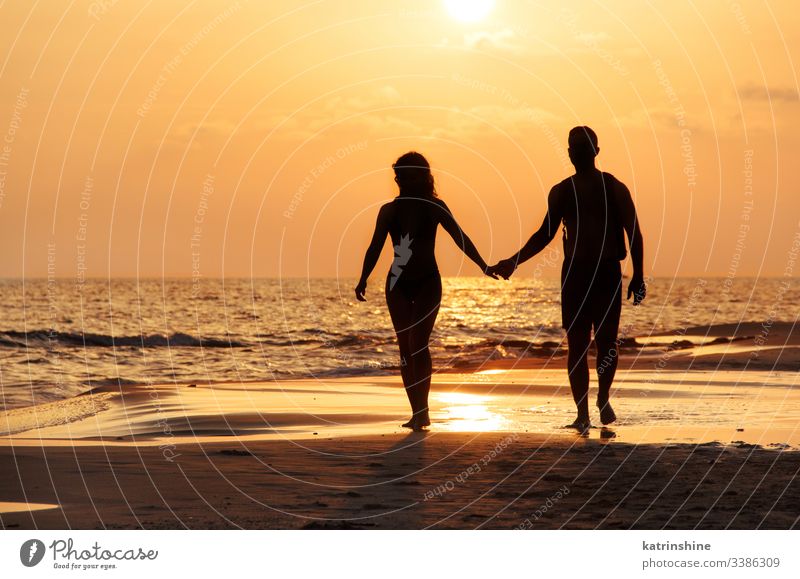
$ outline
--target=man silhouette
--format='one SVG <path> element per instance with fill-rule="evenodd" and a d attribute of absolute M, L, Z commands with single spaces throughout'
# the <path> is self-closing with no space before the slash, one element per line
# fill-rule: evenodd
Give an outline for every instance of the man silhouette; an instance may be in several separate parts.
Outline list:
<path fill-rule="evenodd" d="M 612 423 L 617 419 L 609 400 L 611 387 L 617 366 L 617 338 L 621 308 L 621 290 L 622 278 L 620 261 L 626 258 L 624 232 L 627 234 L 633 266 L 633 275 L 626 295 L 636 306 L 644 299 L 646 292 L 643 273 L 643 240 L 631 194 L 626 186 L 610 174 L 599 171 L 595 166 L 595 158 L 599 152 L 597 136 L 590 127 L 582 126 L 571 129 L 568 139 L 570 159 L 575 168 L 575 174 L 554 186 L 549 193 L 547 213 L 541 226 L 515 255 L 489 268 L 507 280 L 517 267 L 537 254 L 553 239 L 559 226 L 563 222 L 564 259 L 561 275 L 562 322 L 567 334 L 569 379 L 577 412 L 577 419 L 569 426 L 585 432 L 591 427 L 588 402 L 589 372 L 587 357 L 593 328 L 597 354 L 597 368 L 599 387 L 597 403 L 603 425 Z"/>

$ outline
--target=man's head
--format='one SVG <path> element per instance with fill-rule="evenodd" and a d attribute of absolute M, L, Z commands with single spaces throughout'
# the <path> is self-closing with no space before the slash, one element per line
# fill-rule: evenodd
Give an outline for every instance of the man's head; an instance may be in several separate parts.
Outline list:
<path fill-rule="evenodd" d="M 576 168 L 584 168 L 590 166 L 594 166 L 594 160 L 599 152 L 598 141 L 596 133 L 589 126 L 578 126 L 570 130 L 568 140 L 568 152 L 571 161 Z"/>

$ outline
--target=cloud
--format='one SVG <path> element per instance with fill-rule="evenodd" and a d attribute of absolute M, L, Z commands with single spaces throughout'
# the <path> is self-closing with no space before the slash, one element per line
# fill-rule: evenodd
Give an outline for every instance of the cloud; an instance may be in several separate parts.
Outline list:
<path fill-rule="evenodd" d="M 521 104 L 517 106 L 497 105 L 483 105 L 464 108 L 452 107 L 445 110 L 437 109 L 391 110 L 392 105 L 402 106 L 406 101 L 396 91 L 383 90 L 372 92 L 373 98 L 367 97 L 332 99 L 314 114 L 295 116 L 290 130 L 281 132 L 292 137 L 305 139 L 317 136 L 339 121 L 347 122 L 347 129 L 375 135 L 416 135 L 422 137 L 457 139 L 464 139 L 491 134 L 507 134 L 518 136 L 530 131 L 559 125 L 560 121 L 555 115 L 546 110 Z M 379 110 L 387 106 L 389 110 Z"/>
<path fill-rule="evenodd" d="M 265 113 L 252 115 L 245 123 L 238 123 L 242 119 L 231 120 L 222 118 L 184 122 L 174 127 L 170 132 L 167 142 L 185 147 L 191 139 L 193 147 L 203 146 L 211 142 L 223 142 L 233 135 L 234 137 L 258 135 L 265 138 L 273 129 L 277 129 L 273 136 L 302 140 L 315 137 L 326 132 L 328 128 L 340 122 L 347 123 L 347 127 L 376 134 L 420 133 L 423 129 L 393 113 L 390 108 L 403 105 L 406 101 L 397 89 L 389 84 L 370 89 L 361 95 L 334 95 L 305 108 L 294 110 L 271 110 Z"/>
<path fill-rule="evenodd" d="M 396 88 L 389 85 L 374 88 L 362 96 L 344 96 L 338 95 L 326 100 L 320 107 L 316 107 L 315 112 L 305 115 L 301 114 L 298 120 L 306 137 L 324 130 L 332 124 L 342 121 L 358 126 L 364 129 L 377 132 L 394 131 L 416 131 L 420 129 L 412 123 L 396 116 L 384 109 L 405 105 L 406 100 Z"/>
<path fill-rule="evenodd" d="M 671 129 L 677 127 L 674 112 L 666 108 L 658 107 L 650 107 L 648 108 L 635 108 L 627 110 L 620 110 L 615 113 L 613 119 L 615 123 L 626 128 L 649 129 L 655 124 L 659 127 Z"/>
<path fill-rule="evenodd" d="M 682 129 L 688 129 L 695 136 L 709 134 L 713 131 L 720 132 L 725 128 L 721 123 L 716 126 L 712 125 L 708 117 L 695 108 L 685 111 L 681 117 L 677 116 L 675 109 L 663 106 L 650 106 L 643 108 L 635 108 L 625 111 L 620 110 L 613 115 L 614 124 L 629 129 L 640 129 L 648 132 L 652 131 L 656 134 L 673 136 L 678 135 Z M 680 124 L 679 120 L 683 120 L 683 124 Z"/>
<path fill-rule="evenodd" d="M 519 52 L 522 48 L 514 42 L 516 35 L 511 29 L 506 28 L 498 31 L 478 31 L 466 34 L 464 37 L 464 44 L 469 48 L 482 50 L 493 49 L 514 52 Z"/>
<path fill-rule="evenodd" d="M 454 106 L 447 114 L 440 128 L 432 130 L 432 136 L 444 138 L 456 137 L 460 138 L 478 135 L 484 136 L 488 134 L 504 132 L 513 135 L 520 135 L 534 128 L 543 128 L 551 126 L 557 126 L 561 121 L 557 116 L 544 109 L 526 106 L 512 107 L 500 105 L 483 105 L 462 109 Z"/>
<path fill-rule="evenodd" d="M 772 87 L 753 84 L 748 84 L 739 88 L 737 92 L 739 97 L 745 100 L 752 101 L 776 102 L 795 103 L 799 101 L 798 93 L 796 89 L 785 87 Z"/>
<path fill-rule="evenodd" d="M 266 135 L 277 127 L 275 136 L 301 140 L 323 136 L 330 130 L 345 126 L 347 130 L 368 135 L 412 135 L 435 138 L 460 139 L 506 134 L 516 136 L 561 125 L 561 120 L 549 111 L 523 103 L 487 104 L 468 107 L 429 108 L 405 108 L 408 99 L 392 85 L 382 85 L 358 95 L 334 95 L 308 108 L 297 111 L 275 111 L 240 126 L 237 132 L 235 124 L 224 120 L 205 122 L 195 136 L 195 143 L 218 139 L 227 139 L 233 132 Z M 198 123 L 185 123 L 173 131 L 171 140 L 184 143 L 193 135 Z"/>
<path fill-rule="evenodd" d="M 201 123 L 199 121 L 189 122 L 185 122 L 177 125 L 170 131 L 165 140 L 168 144 L 184 146 L 199 147 L 211 141 L 224 140 L 237 129 L 235 123 L 225 119 L 207 119 Z"/>
<path fill-rule="evenodd" d="M 585 31 L 581 32 L 577 32 L 574 34 L 574 38 L 581 43 L 585 45 L 598 44 L 610 40 L 611 38 L 609 34 L 603 31 L 598 32 Z"/>
<path fill-rule="evenodd" d="M 303 140 L 323 134 L 330 127 L 339 123 L 346 123 L 348 128 L 378 134 L 412 133 L 419 134 L 422 128 L 392 112 L 392 108 L 406 104 L 407 99 L 391 84 L 372 88 L 360 96 L 336 95 L 314 104 L 306 109 L 298 111 L 284 111 L 264 119 L 258 125 L 263 130 L 270 130 L 275 127 L 279 127 L 278 132 L 281 136 Z"/>
<path fill-rule="evenodd" d="M 483 30 L 468 33 L 459 38 L 456 42 L 452 43 L 449 38 L 443 38 L 438 45 L 441 47 L 452 47 L 486 51 L 492 50 L 517 53 L 522 52 L 522 46 L 518 41 L 518 35 L 510 28 L 493 31 Z"/>
<path fill-rule="evenodd" d="M 363 96 L 358 96 L 346 97 L 339 95 L 333 97 L 324 102 L 323 109 L 328 112 L 339 118 L 347 116 L 355 112 L 388 106 L 402 104 L 404 100 L 399 93 L 393 86 L 387 85 L 375 88 Z"/>

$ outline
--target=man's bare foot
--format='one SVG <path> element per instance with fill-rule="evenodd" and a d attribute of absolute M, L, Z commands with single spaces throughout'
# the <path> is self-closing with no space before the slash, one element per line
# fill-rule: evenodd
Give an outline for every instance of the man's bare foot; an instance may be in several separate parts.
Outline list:
<path fill-rule="evenodd" d="M 431 423 L 428 410 L 424 410 L 418 414 L 418 418 L 417 422 L 419 426 L 425 427 L 431 425 Z"/>
<path fill-rule="evenodd" d="M 415 418 L 413 415 L 407 422 L 402 424 L 401 427 L 405 428 L 409 428 L 413 429 L 415 424 Z"/>
<path fill-rule="evenodd" d="M 607 425 L 611 424 L 617 420 L 615 413 L 609 401 L 602 402 L 598 399 L 597 405 L 600 411 L 601 421 L 603 425 Z"/>

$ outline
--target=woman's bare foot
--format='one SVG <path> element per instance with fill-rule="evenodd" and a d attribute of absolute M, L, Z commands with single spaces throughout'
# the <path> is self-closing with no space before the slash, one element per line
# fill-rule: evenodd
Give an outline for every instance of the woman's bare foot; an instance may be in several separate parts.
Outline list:
<path fill-rule="evenodd" d="M 608 400 L 604 401 L 598 400 L 597 405 L 600 411 L 600 415 L 602 424 L 605 425 L 611 424 L 617 420 L 617 418 L 613 409 Z"/>
<path fill-rule="evenodd" d="M 423 424 L 423 422 L 418 419 L 412 429 L 415 432 L 426 432 L 427 430 L 427 425 Z"/>
<path fill-rule="evenodd" d="M 564 427 L 566 428 L 575 429 L 579 431 L 580 433 L 585 434 L 592 428 L 591 423 L 589 417 L 583 417 L 579 416 L 574 422 Z"/>
<path fill-rule="evenodd" d="M 426 431 L 426 427 L 431 423 L 423 421 L 420 417 L 415 417 L 403 424 L 402 427 L 408 428 L 415 432 L 421 432 Z"/>
<path fill-rule="evenodd" d="M 401 426 L 405 428 L 409 428 L 415 431 L 420 431 L 427 427 L 431 424 L 428 411 L 426 409 L 425 411 L 421 411 L 413 416 L 409 421 L 401 425 Z"/>
<path fill-rule="evenodd" d="M 604 440 L 609 440 L 615 438 L 616 438 L 616 433 L 612 430 L 608 428 L 604 427 L 601 430 L 600 434 L 600 438 Z"/>

